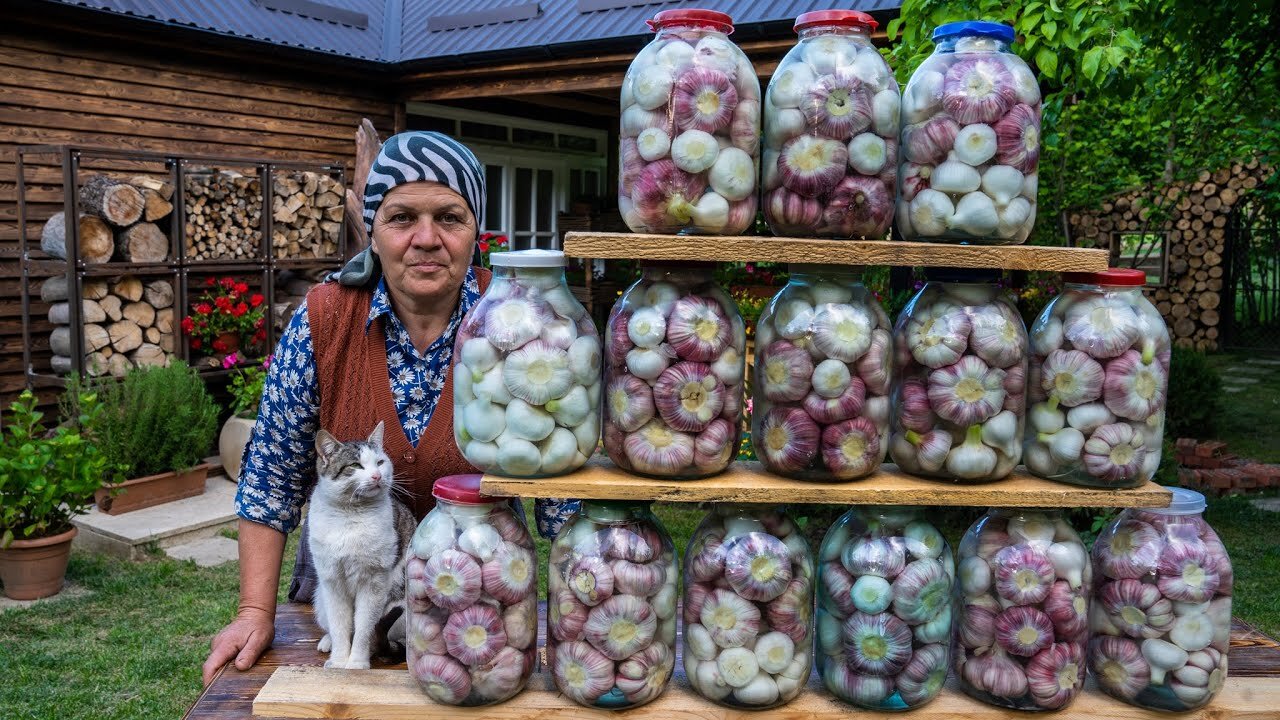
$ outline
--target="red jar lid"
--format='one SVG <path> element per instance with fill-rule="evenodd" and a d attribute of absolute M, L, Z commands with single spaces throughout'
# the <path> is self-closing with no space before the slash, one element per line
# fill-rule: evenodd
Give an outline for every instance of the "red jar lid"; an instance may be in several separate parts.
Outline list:
<path fill-rule="evenodd" d="M 500 501 L 505 498 L 484 495 L 480 493 L 481 474 L 462 474 L 442 477 L 436 480 L 433 486 L 432 495 L 438 499 L 461 504 L 486 504 Z"/>
<path fill-rule="evenodd" d="M 878 26 L 878 22 L 868 14 L 862 12 L 849 10 L 822 10 L 803 13 L 796 18 L 794 26 L 794 31 L 798 32 L 812 27 L 832 25 L 850 27 L 865 27 L 873 32 Z"/>
<path fill-rule="evenodd" d="M 650 29 L 654 31 L 664 27 L 689 25 L 706 26 L 729 35 L 734 30 L 732 17 L 722 12 L 702 9 L 674 9 L 660 12 L 646 22 Z"/>
<path fill-rule="evenodd" d="M 1117 286 L 1129 286 L 1140 287 L 1146 285 L 1146 274 L 1143 270 L 1128 268 L 1110 268 L 1104 271 L 1092 273 L 1064 273 L 1064 280 L 1069 283 Z"/>

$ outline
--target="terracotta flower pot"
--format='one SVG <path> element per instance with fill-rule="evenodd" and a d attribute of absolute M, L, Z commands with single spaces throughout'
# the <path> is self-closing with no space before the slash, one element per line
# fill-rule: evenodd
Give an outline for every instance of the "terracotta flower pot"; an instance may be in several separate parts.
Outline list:
<path fill-rule="evenodd" d="M 256 419 L 231 416 L 221 428 L 219 439 L 219 450 L 222 466 L 228 478 L 234 482 L 238 480 L 244 450 L 249 442 Z"/>
<path fill-rule="evenodd" d="M 110 515 L 116 515 L 202 494 L 205 490 L 205 482 L 209 469 L 217 466 L 210 464 L 201 464 L 183 472 L 170 472 L 128 480 L 114 487 L 118 492 L 113 496 L 110 488 L 99 489 L 94 495 L 99 510 Z"/>
<path fill-rule="evenodd" d="M 219 342 L 223 345 L 222 354 L 228 354 L 239 351 L 241 344 L 241 335 L 236 332 L 224 332 L 219 335 L 214 342 Z"/>
<path fill-rule="evenodd" d="M 7 549 L 0 550 L 0 579 L 5 597 L 17 600 L 33 600 L 51 596 L 60 592 L 64 584 L 72 540 L 79 530 L 73 527 L 67 531 L 57 535 L 43 538 L 13 541 Z"/>

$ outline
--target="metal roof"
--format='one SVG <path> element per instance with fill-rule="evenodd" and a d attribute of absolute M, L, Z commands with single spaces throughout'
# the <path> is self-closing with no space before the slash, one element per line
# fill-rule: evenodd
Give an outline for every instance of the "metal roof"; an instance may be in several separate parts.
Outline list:
<path fill-rule="evenodd" d="M 846 0 L 842 1 L 804 0 L 707 0 L 703 2 L 646 2 L 642 0 L 603 2 L 599 0 L 538 0 L 540 14 L 529 19 L 490 23 L 437 31 L 428 30 L 432 17 L 445 14 L 493 12 L 515 5 L 530 4 L 525 0 L 476 0 L 442 3 L 437 0 L 405 0 L 402 26 L 401 61 L 483 53 L 516 48 L 527 48 L 619 38 L 619 50 L 639 46 L 653 35 L 644 22 L 661 10 L 683 7 L 698 7 L 722 11 L 731 15 L 738 27 L 766 22 L 789 21 L 805 11 L 842 8 L 872 12 L 896 10 L 901 3 L 897 0 Z M 609 5 L 621 7 L 591 11 L 578 9 Z"/>
<path fill-rule="evenodd" d="M 386 3 L 382 0 L 312 0 L 279 2 L 271 0 L 52 0 L 61 4 L 84 7 L 289 46 L 376 61 L 397 60 L 383 57 L 382 33 Z M 301 14 L 274 9 L 278 7 L 312 8 L 315 15 L 324 15 L 325 6 L 367 16 L 368 25 L 365 29 Z"/>
<path fill-rule="evenodd" d="M 651 35 L 644 22 L 663 9 L 694 6 L 728 12 L 744 37 L 760 24 L 787 22 L 804 11 L 841 8 L 884 14 L 897 10 L 900 0 L 735 0 L 709 0 L 695 3 L 657 0 L 136 0 L 48 0 L 65 5 L 77 6 L 322 52 L 390 63 L 439 59 L 525 49 L 554 49 L 560 46 L 618 40 L 618 50 L 639 47 Z M 367 28 L 351 22 L 353 16 L 367 15 Z M 320 18 L 333 15 L 338 21 Z"/>

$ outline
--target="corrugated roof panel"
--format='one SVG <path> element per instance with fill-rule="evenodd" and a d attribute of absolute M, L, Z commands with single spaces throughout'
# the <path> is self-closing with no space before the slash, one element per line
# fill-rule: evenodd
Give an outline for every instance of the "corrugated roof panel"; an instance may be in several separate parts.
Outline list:
<path fill-rule="evenodd" d="M 481 53 L 500 50 L 619 38 L 619 51 L 641 46 L 651 34 L 645 24 L 657 11 L 691 5 L 683 2 L 648 2 L 637 0 L 627 7 L 580 13 L 577 0 L 540 0 L 541 13 L 535 18 L 433 32 L 427 30 L 431 16 L 447 13 L 492 11 L 512 5 L 512 0 L 475 0 L 454 2 L 444 6 L 437 0 L 405 0 L 403 15 L 401 60 L 420 59 Z M 841 1 L 805 0 L 749 0 L 741 2 L 702 2 L 695 6 L 728 12 L 739 25 L 775 21 L 787 21 L 806 11 L 828 9 L 854 9 L 870 12 L 896 9 L 901 4 L 896 0 L 849 0 Z"/>
<path fill-rule="evenodd" d="M 384 23 L 385 2 L 378 0 L 320 0 L 323 4 L 367 15 L 368 27 L 363 29 L 293 13 L 275 10 L 250 0 L 224 0 L 168 2 L 164 0 L 54 0 L 59 3 L 107 11 L 307 49 L 377 61 L 397 61 L 398 57 L 382 58 L 382 31 Z"/>

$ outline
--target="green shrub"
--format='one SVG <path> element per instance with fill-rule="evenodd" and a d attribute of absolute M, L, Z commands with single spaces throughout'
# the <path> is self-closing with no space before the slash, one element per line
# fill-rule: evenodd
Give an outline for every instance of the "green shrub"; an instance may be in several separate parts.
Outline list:
<path fill-rule="evenodd" d="M 1204 354 L 1193 350 L 1174 348 L 1172 352 L 1166 416 L 1166 436 L 1175 439 L 1181 437 L 1212 438 L 1216 418 L 1221 409 L 1222 388 L 1220 376 Z"/>
<path fill-rule="evenodd" d="M 193 467 L 209 454 L 218 428 L 219 408 L 196 372 L 176 359 L 169 367 L 145 367 L 132 369 L 122 380 L 98 379 L 87 382 L 88 388 L 97 393 L 102 404 L 104 417 L 100 433 L 100 443 L 109 459 L 124 466 L 125 477 L 135 478 Z"/>
<path fill-rule="evenodd" d="M 54 431 L 48 432 L 42 422 L 43 414 L 35 409 L 37 401 L 31 390 L 26 390 L 12 403 L 0 437 L 0 548 L 6 548 L 14 539 L 30 539 L 53 536 L 70 529 L 72 517 L 85 512 L 94 500 L 94 493 L 105 483 L 121 479 L 95 439 L 95 430 L 102 415 L 101 405 L 92 393 L 77 395 L 72 404 L 80 410 Z"/>

